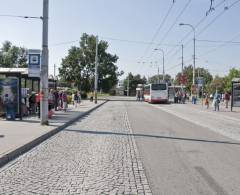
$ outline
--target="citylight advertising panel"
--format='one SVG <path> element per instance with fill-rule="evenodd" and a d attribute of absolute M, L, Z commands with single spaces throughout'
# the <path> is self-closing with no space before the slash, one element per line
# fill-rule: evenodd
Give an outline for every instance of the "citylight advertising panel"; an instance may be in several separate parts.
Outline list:
<path fill-rule="evenodd" d="M 240 83 L 233 83 L 233 93 L 232 91 L 233 95 L 232 93 L 233 101 L 233 107 L 240 107 Z"/>
<path fill-rule="evenodd" d="M 17 113 L 18 111 L 19 98 L 18 84 L 18 79 L 16 78 L 1 78 L 0 81 L 0 114 L 3 114 L 9 111 L 12 112 Z"/>

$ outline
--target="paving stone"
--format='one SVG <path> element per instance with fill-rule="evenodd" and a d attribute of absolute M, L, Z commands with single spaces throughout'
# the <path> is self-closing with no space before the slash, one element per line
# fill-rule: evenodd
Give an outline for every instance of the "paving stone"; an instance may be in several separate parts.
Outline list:
<path fill-rule="evenodd" d="M 128 135 L 133 133 L 130 127 L 124 103 L 120 102 L 109 102 L 102 107 L 80 121 L 68 127 L 59 133 L 0 169 L 0 194 L 8 195 L 13 194 L 82 194 L 90 195 L 91 194 L 136 194 L 140 193 L 144 194 L 145 188 L 150 195 L 151 193 L 138 152 L 134 138 L 135 137 Z"/>

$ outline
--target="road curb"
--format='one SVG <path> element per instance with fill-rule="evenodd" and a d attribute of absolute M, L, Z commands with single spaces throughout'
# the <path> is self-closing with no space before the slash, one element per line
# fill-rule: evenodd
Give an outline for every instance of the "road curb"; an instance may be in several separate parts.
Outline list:
<path fill-rule="evenodd" d="M 68 126 L 72 124 L 78 120 L 89 114 L 100 107 L 101 106 L 108 102 L 108 100 L 105 100 L 105 101 L 101 103 L 87 111 L 83 113 L 80 113 L 80 114 L 64 124 L 55 128 L 48 132 L 35 139 L 24 145 L 7 154 L 6 154 L 0 158 L 0 168 L 7 164 L 9 162 L 21 155 L 25 153 L 33 148 L 43 142 L 49 138 L 62 130 Z"/>

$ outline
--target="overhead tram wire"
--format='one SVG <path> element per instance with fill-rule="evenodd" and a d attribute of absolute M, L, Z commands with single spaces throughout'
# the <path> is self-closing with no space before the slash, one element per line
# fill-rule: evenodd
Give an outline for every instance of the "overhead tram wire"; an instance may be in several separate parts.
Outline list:
<path fill-rule="evenodd" d="M 184 13 L 190 4 L 192 0 L 188 0 L 188 1 L 178 15 L 168 30 L 164 35 L 161 40 L 157 45 L 158 48 L 160 45 L 164 45 L 163 42 L 167 37 L 168 36 L 170 32 L 173 28 L 179 19 Z M 153 50 L 148 58 L 151 58 L 154 52 L 154 50 Z M 174 45 L 177 46 L 181 46 L 179 45 Z"/>
<path fill-rule="evenodd" d="M 205 14 L 204 17 L 201 18 L 198 23 L 194 26 L 196 30 L 205 20 L 206 20 L 209 15 L 206 16 Z M 192 31 L 189 31 L 178 43 L 178 45 L 182 44 L 182 42 L 192 34 Z M 215 7 L 215 9 L 222 5 L 226 0 L 222 0 L 222 1 L 218 3 Z M 170 58 L 171 58 L 177 54 L 180 50 L 178 47 L 177 49 L 174 53 Z M 172 49 L 168 52 L 167 52 L 166 56 L 170 55 L 174 50 L 174 48 Z M 191 42 L 191 41 L 190 39 L 187 43 L 186 45 L 186 43 L 184 44 L 185 46 Z"/>
<path fill-rule="evenodd" d="M 175 3 L 175 2 L 174 0 L 167 12 L 160 25 L 154 34 L 150 42 L 154 42 L 154 41 L 157 37 L 160 31 L 164 25 L 167 20 L 167 19 L 173 8 Z M 152 45 L 147 45 L 149 46 L 145 49 L 144 53 L 140 59 L 141 61 L 142 59 L 145 55 L 146 55 L 149 50 L 151 46 Z"/>
<path fill-rule="evenodd" d="M 57 43 L 50 45 L 50 47 L 54 47 L 64 45 L 65 45 L 73 43 L 81 41 L 79 40 L 71 40 L 73 41 L 69 41 Z"/>
<path fill-rule="evenodd" d="M 38 17 L 32 16 L 24 16 L 16 15 L 4 14 L 0 14 L 0 17 L 9 17 L 16 18 L 31 19 L 43 19 L 43 17 L 42 16 Z"/>
<path fill-rule="evenodd" d="M 197 36 L 201 34 L 210 26 L 221 16 L 227 11 L 233 7 L 238 3 L 240 2 L 240 0 L 238 0 L 234 1 L 229 7 L 228 5 L 228 9 L 223 9 L 213 20 L 204 27 L 201 31 L 197 33 Z"/>
<path fill-rule="evenodd" d="M 231 43 L 236 39 L 240 37 L 240 33 L 239 33 L 236 35 L 228 41 L 227 41 L 216 47 L 201 54 L 198 56 L 202 56 L 213 52 L 223 47 L 224 47 L 230 43 Z M 239 41 L 238 43 L 240 43 Z"/>
<path fill-rule="evenodd" d="M 205 31 L 221 16 L 228 10 L 234 6 L 238 3 L 240 2 L 240 0 L 238 0 L 234 2 L 229 6 L 228 5 L 228 9 L 223 9 L 223 11 L 222 11 L 215 17 L 214 18 L 214 19 L 203 28 L 201 30 L 196 36 L 197 36 L 201 34 Z M 181 49 L 177 49 L 175 53 L 168 58 L 172 59 L 180 50 Z M 185 46 L 189 44 L 192 40 L 191 39 L 186 43 L 184 44 Z M 225 0 L 221 2 L 217 5 L 220 6 L 224 1 L 225 3 Z M 169 51 L 166 55 L 166 56 L 169 55 L 170 52 Z M 205 19 L 208 16 L 204 16 Z M 196 24 L 195 29 L 197 26 Z M 189 34 L 192 32 L 187 33 Z M 182 41 L 181 39 L 180 44 Z M 201 24 L 203 22 L 202 20 Z M 200 24 L 199 22 L 198 25 Z"/>
<path fill-rule="evenodd" d="M 227 45 L 231 43 L 237 43 L 239 44 L 240 42 L 234 42 L 232 41 L 240 37 L 240 33 L 239 33 L 236 35 L 228 41 L 224 41 L 221 43 L 224 43 L 216 47 L 201 54 L 198 56 L 203 56 L 210 53 L 215 51 L 221 48 L 226 46 Z M 182 64 L 177 64 L 179 65 L 175 65 L 166 70 L 166 71 L 174 69 L 177 67 L 181 65 Z M 189 62 L 193 59 L 191 58 L 187 59 L 189 60 L 185 60 L 185 64 L 187 62 Z M 207 40 L 209 41 L 207 42 L 212 42 L 216 43 L 216 41 Z"/>
<path fill-rule="evenodd" d="M 98 36 L 101 38 L 106 40 L 115 41 L 130 43 L 135 44 L 139 44 L 148 45 L 153 44 L 151 45 L 156 45 L 159 43 L 155 42 L 150 42 L 135 40 L 124 39 L 116 38 L 102 36 Z M 51 47 L 55 46 L 58 46 L 70 44 L 75 42 L 79 42 L 81 40 L 73 40 L 69 41 L 56 43 L 50 45 Z M 165 45 L 163 46 L 170 47 L 174 47 L 178 45 L 174 44 L 170 44 L 172 43 L 168 44 L 167 43 L 162 45 Z"/>
<path fill-rule="evenodd" d="M 161 40 L 158 44 L 157 46 L 159 47 L 160 45 L 164 45 L 162 44 L 163 42 L 167 37 L 175 25 L 179 19 L 184 13 L 190 4 L 192 0 L 189 0 L 185 5 L 181 11 L 175 19 L 174 21 L 168 30 L 164 35 Z M 148 58 L 151 58 L 154 52 L 155 51 L 152 51 L 151 56 Z"/>
<path fill-rule="evenodd" d="M 99 36 L 102 38 L 108 40 L 117 41 L 131 43 L 139 44 L 152 45 L 156 45 L 159 43 L 153 42 L 149 42 L 143 41 L 133 40 L 123 39 L 115 38 L 107 37 Z M 174 47 L 177 45 L 175 44 L 164 44 L 165 46 Z"/>
<path fill-rule="evenodd" d="M 222 43 L 235 44 L 240 44 L 240 41 L 226 41 L 212 40 L 204 40 L 196 39 L 196 41 L 201 42 L 214 43 L 218 43 L 218 44 Z"/>

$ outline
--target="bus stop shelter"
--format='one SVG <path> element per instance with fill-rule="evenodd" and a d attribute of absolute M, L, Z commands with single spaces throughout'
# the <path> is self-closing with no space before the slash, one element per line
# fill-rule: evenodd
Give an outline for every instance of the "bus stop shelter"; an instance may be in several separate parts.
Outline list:
<path fill-rule="evenodd" d="M 232 80 L 231 95 L 231 111 L 233 111 L 233 107 L 240 107 L 240 78 L 233 78 Z"/>
<path fill-rule="evenodd" d="M 21 107 L 22 101 L 22 89 L 25 88 L 29 88 L 29 90 L 39 92 L 40 90 L 40 78 L 38 77 L 29 77 L 28 74 L 28 68 L 0 68 L 0 79 L 9 78 L 16 78 L 18 81 L 18 108 L 18 112 L 16 115 L 21 121 L 22 119 L 22 111 Z M 57 82 L 55 78 L 51 77 L 49 79 L 49 83 L 51 83 L 50 89 L 51 88 L 52 88 L 56 89 L 57 85 Z"/>

